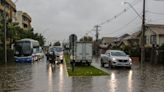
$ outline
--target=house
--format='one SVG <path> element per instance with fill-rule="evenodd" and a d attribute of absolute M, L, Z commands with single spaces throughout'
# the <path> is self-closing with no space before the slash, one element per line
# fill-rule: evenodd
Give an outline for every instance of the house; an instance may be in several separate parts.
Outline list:
<path fill-rule="evenodd" d="M 113 41 L 111 44 L 112 47 L 119 47 L 123 40 L 125 38 L 131 35 L 127 34 L 125 34 L 119 37 L 114 40 Z"/>
<path fill-rule="evenodd" d="M 101 46 L 104 47 L 108 47 L 108 45 L 109 45 L 117 38 L 115 37 L 103 37 L 101 41 Z"/>
<path fill-rule="evenodd" d="M 100 53 L 105 53 L 108 48 L 109 50 L 111 43 L 117 38 L 115 37 L 102 37 L 100 47 L 99 45 L 100 51 Z"/>
<path fill-rule="evenodd" d="M 164 25 L 161 25 L 149 24 L 150 25 L 146 25 L 146 29 L 147 28 L 145 32 L 145 47 L 152 47 L 153 45 L 158 46 L 156 45 L 160 46 L 164 44 Z"/>
<path fill-rule="evenodd" d="M 139 47 L 140 46 L 139 42 L 140 44 L 140 39 L 141 31 L 138 31 L 134 33 L 128 36 L 127 36 L 121 40 L 121 41 L 118 46 L 121 48 L 131 47 L 132 48 Z"/>

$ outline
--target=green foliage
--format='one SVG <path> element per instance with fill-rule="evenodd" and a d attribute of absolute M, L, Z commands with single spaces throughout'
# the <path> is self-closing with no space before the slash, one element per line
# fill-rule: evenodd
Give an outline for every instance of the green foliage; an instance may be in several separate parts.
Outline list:
<path fill-rule="evenodd" d="M 80 41 L 92 42 L 93 40 L 93 38 L 89 36 L 85 36 L 81 38 Z"/>
<path fill-rule="evenodd" d="M 70 65 L 70 55 L 68 54 L 66 54 L 64 55 L 67 68 L 67 69 L 69 76 L 105 76 L 109 75 L 109 74 L 103 71 L 92 66 L 76 66 L 74 71 L 72 71 L 72 69 Z"/>
<path fill-rule="evenodd" d="M 7 40 L 9 41 L 9 45 L 10 45 L 16 41 L 17 40 L 19 40 L 25 38 L 29 38 L 33 39 L 38 40 L 41 46 L 43 46 L 45 43 L 45 37 L 44 39 L 43 35 L 36 33 L 33 32 L 33 29 L 25 30 L 23 30 L 23 29 L 19 27 L 18 23 L 12 23 L 11 20 L 8 20 L 7 27 Z M 2 22 L 0 22 L 0 39 L 3 43 L 4 38 L 4 34 L 3 29 L 4 31 L 4 26 Z M 0 19 L 1 21 L 1 17 Z"/>
<path fill-rule="evenodd" d="M 69 76 L 105 76 L 109 75 L 109 74 L 103 71 L 92 66 L 79 66 L 75 67 L 75 69 L 73 72 L 72 69 L 68 68 L 68 72 Z"/>
<path fill-rule="evenodd" d="M 61 44 L 58 40 L 57 42 L 55 42 L 53 46 L 61 46 Z"/>

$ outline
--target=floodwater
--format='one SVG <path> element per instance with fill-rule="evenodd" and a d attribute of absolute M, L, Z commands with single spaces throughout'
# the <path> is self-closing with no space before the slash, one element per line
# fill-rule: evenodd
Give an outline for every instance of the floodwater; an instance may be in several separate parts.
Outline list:
<path fill-rule="evenodd" d="M 29 63 L 11 63 L 13 64 L 0 65 L 0 92 L 164 92 L 164 66 L 146 64 L 141 67 L 139 64 L 134 64 L 132 68 L 133 69 L 127 69 L 121 68 L 115 69 L 105 68 L 101 68 L 111 74 L 109 76 L 89 77 L 70 77 L 68 76 L 65 68 L 65 64 L 54 65 L 50 64 L 44 60 L 40 60 L 42 61 L 35 62 L 31 64 Z M 99 62 L 98 64 L 94 62 L 94 66 L 95 65 L 100 68 Z"/>

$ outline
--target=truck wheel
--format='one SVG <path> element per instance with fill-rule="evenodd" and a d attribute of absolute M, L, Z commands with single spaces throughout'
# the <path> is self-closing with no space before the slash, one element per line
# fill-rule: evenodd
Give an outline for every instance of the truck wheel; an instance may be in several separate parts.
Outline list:
<path fill-rule="evenodd" d="M 92 64 L 89 62 L 87 62 L 87 65 L 90 66 Z"/>
<path fill-rule="evenodd" d="M 102 58 L 101 61 L 101 67 L 104 67 L 104 64 Z"/>

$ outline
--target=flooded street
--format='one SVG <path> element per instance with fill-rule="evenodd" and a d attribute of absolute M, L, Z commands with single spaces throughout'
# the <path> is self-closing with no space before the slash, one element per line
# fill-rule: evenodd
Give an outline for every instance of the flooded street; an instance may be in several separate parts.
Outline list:
<path fill-rule="evenodd" d="M 141 68 L 138 64 L 134 64 L 132 68 L 133 69 L 127 69 L 121 68 L 115 69 L 105 68 L 101 68 L 111 74 L 109 76 L 89 77 L 68 77 L 65 67 L 63 64 L 55 65 L 50 64 L 44 60 L 40 60 L 42 61 L 34 62 L 33 64 L 27 63 L 15 63 L 3 65 L 0 65 L 0 92 L 163 92 L 164 88 L 164 68 L 163 66 L 146 64 Z M 99 62 L 98 64 L 94 62 L 93 66 L 94 65 L 100 68 Z"/>

